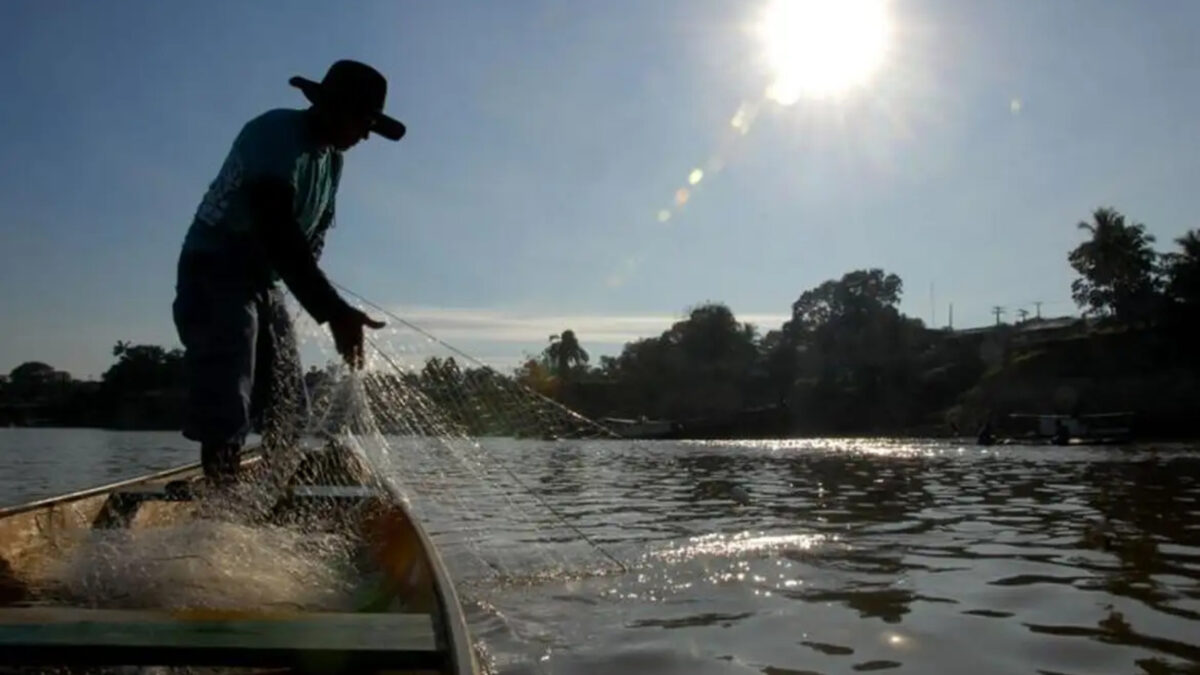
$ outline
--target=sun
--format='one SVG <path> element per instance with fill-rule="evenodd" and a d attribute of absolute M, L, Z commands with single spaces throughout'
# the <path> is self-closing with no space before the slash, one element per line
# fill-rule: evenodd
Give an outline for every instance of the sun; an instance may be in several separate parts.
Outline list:
<path fill-rule="evenodd" d="M 891 31 L 887 0 L 771 0 L 759 24 L 759 32 L 774 79 L 767 91 L 768 97 L 784 105 L 790 105 L 802 97 L 825 98 L 839 95 L 866 82 L 884 61 Z"/>

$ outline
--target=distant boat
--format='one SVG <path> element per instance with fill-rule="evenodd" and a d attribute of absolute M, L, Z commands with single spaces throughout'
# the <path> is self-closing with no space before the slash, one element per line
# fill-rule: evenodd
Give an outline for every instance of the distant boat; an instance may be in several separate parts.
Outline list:
<path fill-rule="evenodd" d="M 669 438 L 678 433 L 678 424 L 670 420 L 651 420 L 644 418 L 637 419 L 615 418 L 609 417 L 598 420 L 598 422 L 619 435 L 626 438 L 644 439 Z"/>
<path fill-rule="evenodd" d="M 1135 413 L 1129 412 L 1112 412 L 1091 414 L 1071 415 L 1015 413 L 1006 416 L 1005 436 L 1001 443 L 1008 445 L 1027 444 L 1072 446 L 1085 445 L 1118 445 L 1133 442 Z"/>

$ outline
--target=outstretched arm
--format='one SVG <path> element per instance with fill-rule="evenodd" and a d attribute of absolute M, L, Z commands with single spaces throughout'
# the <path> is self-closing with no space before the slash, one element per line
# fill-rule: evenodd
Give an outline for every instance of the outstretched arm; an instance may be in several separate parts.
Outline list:
<path fill-rule="evenodd" d="M 280 180 L 262 179 L 247 186 L 251 207 L 257 226 L 258 237 L 264 254 L 306 311 L 319 323 L 329 323 L 338 352 L 354 367 L 361 367 L 363 360 L 363 327 L 380 328 L 386 324 L 371 319 L 344 301 L 317 265 L 315 254 L 295 221 L 292 210 L 293 194 L 291 186 Z"/>
<path fill-rule="evenodd" d="M 314 253 L 293 216 L 293 191 L 290 185 L 280 180 L 262 179 L 247 185 L 249 201 L 256 225 L 259 242 L 263 252 L 302 306 L 319 323 L 326 323 L 336 315 L 350 309 L 349 305 L 339 296 L 317 264 Z"/>

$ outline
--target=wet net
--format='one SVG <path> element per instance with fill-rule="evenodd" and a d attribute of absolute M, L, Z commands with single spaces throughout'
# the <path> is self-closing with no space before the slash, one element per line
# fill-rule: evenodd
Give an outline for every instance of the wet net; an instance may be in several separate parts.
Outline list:
<path fill-rule="evenodd" d="M 356 295 L 370 313 L 385 315 L 390 325 L 379 331 L 368 331 L 365 369 L 353 373 L 341 363 L 326 330 L 301 314 L 296 323 L 303 342 L 327 364 L 323 370 L 310 370 L 306 381 L 311 403 L 306 439 L 335 438 L 347 444 L 399 490 L 433 538 L 462 591 L 549 577 L 557 578 L 599 574 L 622 569 L 624 565 L 559 514 L 540 495 L 538 486 L 511 469 L 512 460 L 533 453 L 561 452 L 588 440 L 612 440 L 620 437 L 601 424 L 574 411 L 537 388 L 555 385 L 553 377 L 536 381 L 489 366 L 390 311 Z"/>
<path fill-rule="evenodd" d="M 161 526 L 102 529 L 79 527 L 53 544 L 60 553 L 35 574 L 41 603 L 114 609 L 223 609 L 355 611 L 362 607 L 361 541 L 336 531 L 315 532 L 262 518 L 284 491 L 277 467 L 295 468 L 308 452 L 333 445 L 349 451 L 374 479 L 387 483 L 403 500 L 434 543 L 467 610 L 491 607 L 495 590 L 550 580 L 570 580 L 625 571 L 623 562 L 557 512 L 544 497 L 537 478 L 522 476 L 512 468 L 520 458 L 526 467 L 531 454 L 584 454 L 589 441 L 619 438 L 602 425 L 579 414 L 512 373 L 489 367 L 380 306 L 368 307 L 388 317 L 388 328 L 368 334 L 365 369 L 353 372 L 341 363 L 327 330 L 294 309 L 296 341 L 309 366 L 298 400 L 276 398 L 275 411 L 306 410 L 297 429 L 266 422 L 262 439 L 265 473 L 226 489 L 219 499 L 201 500 L 196 515 Z M 298 373 L 295 363 L 274 364 L 272 377 L 281 381 Z"/>

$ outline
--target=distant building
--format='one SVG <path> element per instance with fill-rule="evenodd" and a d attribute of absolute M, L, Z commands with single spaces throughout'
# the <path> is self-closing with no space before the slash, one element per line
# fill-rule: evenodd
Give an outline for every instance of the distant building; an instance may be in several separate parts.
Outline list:
<path fill-rule="evenodd" d="M 1019 344 L 1030 344 L 1067 339 L 1084 335 L 1091 329 L 1094 320 L 1068 316 L 1064 317 L 1030 319 L 1017 324 L 1003 324 L 956 330 L 944 330 L 939 332 L 944 339 L 955 341 L 982 339 L 994 336 L 1004 336 Z"/>
<path fill-rule="evenodd" d="M 1024 344 L 1028 344 L 1066 339 L 1085 335 L 1091 327 L 1092 322 L 1085 319 L 1074 317 L 1060 317 L 1048 319 L 1032 319 L 1013 327 L 1015 340 Z"/>
<path fill-rule="evenodd" d="M 939 332 L 946 338 L 952 340 L 967 339 L 984 337 L 1010 329 L 1012 327 L 1005 325 L 995 325 L 965 329 L 947 329 Z"/>

